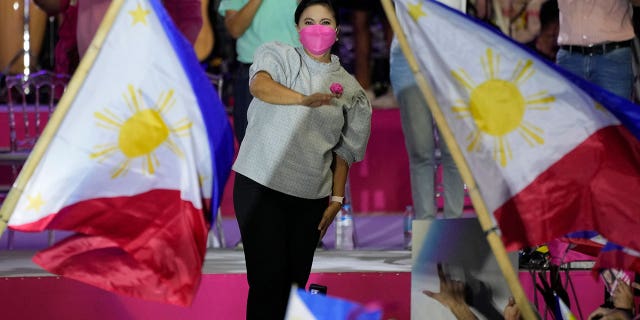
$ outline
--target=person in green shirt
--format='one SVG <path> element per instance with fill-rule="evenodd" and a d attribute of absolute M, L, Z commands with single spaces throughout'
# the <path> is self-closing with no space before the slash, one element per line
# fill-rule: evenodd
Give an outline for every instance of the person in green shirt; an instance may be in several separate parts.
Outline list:
<path fill-rule="evenodd" d="M 299 38 L 294 21 L 294 14 L 298 1 L 294 0 L 222 0 L 217 11 L 223 16 L 225 25 L 229 33 L 236 40 L 237 68 L 234 74 L 233 91 L 234 104 L 233 109 L 234 130 L 238 144 L 242 143 L 247 125 L 247 112 L 249 104 L 253 98 L 249 90 L 249 68 L 253 61 L 253 56 L 257 48 L 266 42 L 277 41 L 296 47 L 300 46 Z"/>

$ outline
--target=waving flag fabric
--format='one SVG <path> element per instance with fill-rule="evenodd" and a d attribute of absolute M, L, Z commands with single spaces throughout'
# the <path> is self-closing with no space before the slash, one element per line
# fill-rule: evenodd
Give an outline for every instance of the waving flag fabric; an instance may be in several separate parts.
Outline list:
<path fill-rule="evenodd" d="M 74 98 L 63 97 L 71 104 L 67 113 L 24 189 L 9 223 L 10 228 L 23 231 L 40 231 L 46 229 L 75 230 L 75 235 L 36 255 L 34 261 L 50 272 L 134 297 L 182 305 L 190 305 L 198 286 L 206 247 L 207 221 L 213 222 L 211 212 L 217 209 L 233 156 L 233 140 L 228 120 L 217 94 L 201 69 L 190 45 L 176 29 L 158 0 L 115 0 L 112 4 L 87 55 L 98 54 Z M 74 77 L 85 76 L 81 70 Z"/>
<path fill-rule="evenodd" d="M 549 248 L 552 260 L 558 265 L 568 262 L 575 261 L 593 260 L 599 253 L 606 244 L 607 240 L 596 232 L 594 231 L 580 231 L 570 233 L 561 238 L 555 240 L 549 243 Z M 576 252 L 575 258 L 580 260 L 574 260 L 569 250 Z"/>
<path fill-rule="evenodd" d="M 591 256 L 590 260 L 595 259 L 596 263 L 594 267 L 595 272 L 606 269 L 640 270 L 640 252 L 608 241 L 595 231 L 583 231 L 568 234 L 564 237 L 557 240 L 571 244 L 569 248 L 573 251 Z M 551 252 L 553 258 L 559 264 L 572 261 L 565 250 L 558 252 Z"/>
<path fill-rule="evenodd" d="M 575 231 L 594 230 L 612 242 L 634 250 L 640 250 L 640 209 L 640 107 L 613 95 L 544 61 L 531 52 L 488 27 L 435 1 L 415 0 L 396 0 L 396 9 L 400 22 L 423 73 L 434 90 L 437 101 L 473 175 L 488 209 L 499 226 L 508 249 L 537 245 Z"/>
<path fill-rule="evenodd" d="M 632 249 L 609 242 L 608 242 L 600 252 L 594 269 L 598 270 L 603 269 L 615 269 L 630 270 L 638 272 L 640 271 L 640 251 Z"/>
<path fill-rule="evenodd" d="M 554 297 L 557 304 L 557 309 L 558 307 L 557 313 L 554 309 L 554 314 L 557 314 L 556 315 L 555 319 L 560 320 L 577 320 L 577 318 L 573 314 L 570 309 L 564 302 L 561 298 L 554 294 Z"/>
<path fill-rule="evenodd" d="M 342 299 L 318 294 L 311 294 L 303 289 L 299 289 L 294 286 L 291 291 L 285 320 L 377 320 L 382 319 L 382 310 L 377 307 L 369 307 Z"/>

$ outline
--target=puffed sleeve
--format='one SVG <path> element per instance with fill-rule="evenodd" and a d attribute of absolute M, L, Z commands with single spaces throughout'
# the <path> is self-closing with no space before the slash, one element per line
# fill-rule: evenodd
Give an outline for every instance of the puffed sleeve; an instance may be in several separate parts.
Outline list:
<path fill-rule="evenodd" d="M 254 54 L 253 63 L 250 68 L 249 75 L 249 79 L 252 79 L 255 74 L 260 71 L 264 71 L 268 73 L 273 80 L 289 88 L 293 87 L 294 77 L 300 72 L 301 64 L 301 58 L 299 53 L 292 46 L 275 41 L 264 44 L 258 48 Z"/>
<path fill-rule="evenodd" d="M 346 161 L 350 165 L 354 162 L 360 161 L 363 159 L 370 134 L 372 109 L 364 91 L 360 90 L 353 98 L 351 104 L 344 109 L 345 124 L 343 128 L 340 140 L 334 150 L 335 153 Z"/>

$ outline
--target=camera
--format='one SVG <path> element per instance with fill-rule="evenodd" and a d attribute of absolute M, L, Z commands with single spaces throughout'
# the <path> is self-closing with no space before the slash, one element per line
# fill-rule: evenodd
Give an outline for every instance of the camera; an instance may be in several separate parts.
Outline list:
<path fill-rule="evenodd" d="M 327 293 L 327 286 L 325 286 L 317 284 L 310 284 L 309 289 L 309 293 L 312 294 L 317 294 L 326 295 Z"/>

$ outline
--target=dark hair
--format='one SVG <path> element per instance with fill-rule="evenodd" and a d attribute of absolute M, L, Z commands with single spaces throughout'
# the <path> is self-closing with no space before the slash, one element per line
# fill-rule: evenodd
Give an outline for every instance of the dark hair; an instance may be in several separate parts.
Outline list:
<path fill-rule="evenodd" d="M 540 20 L 541 27 L 543 28 L 549 24 L 559 21 L 559 12 L 557 0 L 549 0 L 542 4 L 539 12 Z"/>
<path fill-rule="evenodd" d="M 294 18 L 294 22 L 297 26 L 301 15 L 304 10 L 309 7 L 313 5 L 324 5 L 332 11 L 337 26 L 340 25 L 339 20 L 339 15 L 337 9 L 332 0 L 302 0 L 298 5 L 295 12 Z"/>

